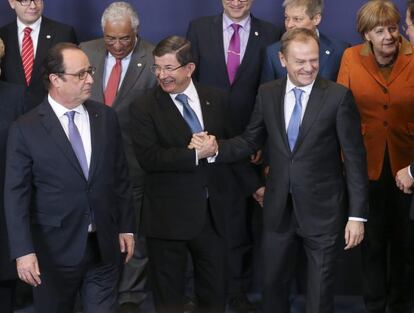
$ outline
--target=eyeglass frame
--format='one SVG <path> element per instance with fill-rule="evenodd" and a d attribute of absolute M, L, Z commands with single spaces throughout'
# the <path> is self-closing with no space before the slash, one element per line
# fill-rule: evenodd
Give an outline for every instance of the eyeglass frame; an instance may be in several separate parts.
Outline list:
<path fill-rule="evenodd" d="M 91 66 L 86 70 L 82 70 L 77 73 L 73 73 L 59 72 L 54 74 L 61 75 L 66 75 L 73 76 L 77 76 L 80 81 L 84 80 L 87 78 L 88 74 L 92 76 L 95 74 L 96 68 L 92 66 Z M 84 76 L 84 77 L 81 76 L 85 75 Z"/>
<path fill-rule="evenodd" d="M 34 5 L 38 5 L 44 1 L 42 0 L 17 0 L 15 1 L 19 2 L 20 5 L 25 7 L 29 7 L 33 1 L 36 4 Z M 23 4 L 23 2 L 25 2 L 28 1 L 28 3 L 27 4 Z"/>
<path fill-rule="evenodd" d="M 151 72 L 156 75 L 157 75 L 162 72 L 166 74 L 170 74 L 175 71 L 187 65 L 189 63 L 184 63 L 186 64 L 179 65 L 178 67 L 172 68 L 167 68 L 159 66 L 155 64 L 153 64 L 150 68 Z"/>

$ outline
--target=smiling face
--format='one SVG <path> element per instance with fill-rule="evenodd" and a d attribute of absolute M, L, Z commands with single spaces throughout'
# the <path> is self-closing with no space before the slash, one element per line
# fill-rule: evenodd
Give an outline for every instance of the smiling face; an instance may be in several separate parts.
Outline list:
<path fill-rule="evenodd" d="M 154 56 L 154 63 L 160 70 L 156 72 L 157 81 L 161 87 L 165 92 L 175 94 L 183 92 L 187 88 L 191 81 L 191 76 L 195 68 L 194 63 L 189 63 L 185 65 L 180 64 L 177 60 L 175 53 L 168 53 L 160 57 Z M 164 70 L 166 69 L 174 69 L 172 70 Z"/>
<path fill-rule="evenodd" d="M 305 41 L 292 40 L 287 47 L 285 54 L 279 53 L 279 57 L 283 67 L 286 67 L 290 81 L 297 87 L 305 86 L 311 84 L 316 79 L 319 68 L 319 47 L 317 42 L 314 39 L 310 38 Z"/>
<path fill-rule="evenodd" d="M 374 27 L 371 31 L 365 33 L 365 39 L 371 43 L 374 53 L 379 63 L 381 58 L 388 58 L 393 56 L 397 53 L 399 44 L 399 29 L 397 24 L 391 24 L 384 26 L 378 26 Z"/>
<path fill-rule="evenodd" d="M 26 25 L 30 25 L 37 21 L 41 16 L 42 15 L 44 6 L 43 1 L 31 1 L 29 6 L 22 6 L 18 1 L 14 0 L 9 0 L 9 4 L 12 9 L 16 11 L 15 12 L 20 21 Z"/>
<path fill-rule="evenodd" d="M 236 0 L 222 0 L 222 4 L 223 6 L 224 12 L 232 21 L 237 22 L 241 21 L 249 15 L 251 6 L 252 6 L 253 0 L 246 0 L 242 1 Z"/>
<path fill-rule="evenodd" d="M 136 39 L 136 35 L 132 27 L 130 18 L 126 16 L 126 17 L 120 20 L 112 21 L 107 21 L 104 27 L 104 38 L 106 49 L 117 59 L 122 59 L 126 57 L 134 48 Z"/>
<path fill-rule="evenodd" d="M 321 14 L 317 14 L 313 17 L 309 17 L 306 13 L 306 6 L 287 6 L 285 9 L 285 17 L 284 15 L 285 23 L 285 27 L 287 31 L 294 28 L 306 28 L 314 31 L 321 20 Z"/>

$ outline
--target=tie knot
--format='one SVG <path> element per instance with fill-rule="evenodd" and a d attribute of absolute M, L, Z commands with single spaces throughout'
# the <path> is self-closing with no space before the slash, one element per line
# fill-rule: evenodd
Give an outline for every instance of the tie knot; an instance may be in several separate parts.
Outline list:
<path fill-rule="evenodd" d="M 32 31 L 33 30 L 29 27 L 25 27 L 24 30 L 24 34 L 26 35 L 30 35 L 30 34 Z"/>
<path fill-rule="evenodd" d="M 293 93 L 294 91 L 295 98 L 297 101 L 301 101 L 301 97 L 304 91 L 304 90 L 297 88 L 293 88 Z"/>
<path fill-rule="evenodd" d="M 184 94 L 179 94 L 174 98 L 183 104 L 184 105 L 188 105 L 188 97 Z"/>
<path fill-rule="evenodd" d="M 231 26 L 233 29 L 235 33 L 239 31 L 239 28 L 242 27 L 238 24 L 234 23 L 232 24 L 231 25 Z"/>
<path fill-rule="evenodd" d="M 116 61 L 116 65 L 121 65 L 122 63 L 122 59 L 118 59 L 117 57 Z"/>
<path fill-rule="evenodd" d="M 69 117 L 67 118 L 71 121 L 74 121 L 74 116 L 76 112 L 77 111 L 68 111 L 64 114 L 67 116 Z"/>

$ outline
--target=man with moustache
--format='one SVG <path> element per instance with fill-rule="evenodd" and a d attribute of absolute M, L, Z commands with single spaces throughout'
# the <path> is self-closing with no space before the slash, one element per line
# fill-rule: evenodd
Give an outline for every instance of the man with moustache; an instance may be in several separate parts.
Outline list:
<path fill-rule="evenodd" d="M 198 84 L 194 84 L 191 77 L 195 69 L 191 53 L 191 45 L 189 41 L 177 36 L 171 36 L 161 41 L 154 49 L 154 64 L 152 69 L 160 85 L 138 98 L 131 108 L 131 120 L 132 138 L 138 160 L 146 173 L 140 230 L 146 237 L 149 259 L 151 283 L 157 313 L 176 313 L 184 311 L 185 272 L 187 268 L 188 254 L 191 255 L 194 271 L 194 289 L 198 302 L 197 311 L 216 313 L 225 311 L 225 212 L 233 203 L 236 195 L 262 193 L 261 183 L 247 161 L 228 166 L 214 163 L 214 157 L 206 159 L 206 154 L 212 151 L 196 150 L 188 146 L 193 133 L 203 130 L 217 134 L 221 139 L 232 135 L 226 115 L 227 98 L 221 91 Z"/>
<path fill-rule="evenodd" d="M 131 257 L 134 249 L 135 213 L 133 208 L 126 160 L 116 113 L 111 109 L 99 103 L 89 100 L 93 81 L 92 76 L 94 70 L 90 65 L 87 57 L 75 44 L 59 43 L 49 50 L 45 63 L 45 73 L 49 91 L 48 97 L 33 110 L 19 118 L 11 127 L 8 137 L 5 188 L 5 208 L 11 258 L 15 260 L 19 279 L 33 286 L 34 306 L 36 313 L 72 313 L 76 297 L 80 292 L 84 313 L 118 313 L 117 288 L 122 252 L 127 263 Z"/>
<path fill-rule="evenodd" d="M 5 56 L 1 65 L 2 72 L 0 78 L 1 80 L 25 86 L 27 92 L 31 107 L 38 105 L 43 99 L 47 93 L 42 81 L 42 64 L 47 55 L 48 49 L 60 42 L 71 42 L 76 43 L 77 41 L 74 29 L 70 26 L 54 21 L 43 16 L 44 4 L 43 0 L 8 0 L 10 7 L 16 12 L 16 20 L 0 28 L 0 35 L 6 47 Z"/>
<path fill-rule="evenodd" d="M 229 95 L 229 122 L 237 134 L 242 133 L 250 118 L 259 85 L 264 54 L 266 47 L 280 38 L 281 31 L 272 24 L 256 18 L 250 13 L 254 0 L 222 0 L 223 13 L 215 16 L 203 17 L 190 22 L 187 32 L 187 38 L 192 44 L 192 50 L 196 65 L 194 80 L 226 91 Z M 246 294 L 251 284 L 252 277 L 253 245 L 252 231 L 253 202 L 241 197 L 229 210 L 227 217 L 227 234 L 229 265 L 228 289 L 230 308 L 237 312 L 254 312 L 255 308 L 247 299 Z M 253 155 L 251 160 L 256 163 L 260 161 L 260 153 Z"/>
<path fill-rule="evenodd" d="M 130 136 L 129 108 L 132 101 L 146 89 L 155 86 L 156 80 L 150 69 L 153 63 L 152 53 L 154 46 L 138 35 L 139 25 L 139 18 L 133 7 L 128 2 L 114 2 L 105 9 L 101 19 L 103 34 L 103 38 L 81 43 L 80 48 L 85 52 L 96 71 L 92 88 L 91 99 L 105 104 L 112 107 L 117 113 L 120 124 L 127 159 L 129 166 L 131 178 L 134 203 L 134 207 L 139 219 L 142 202 L 142 192 L 144 180 L 144 173 L 139 165 L 134 153 Z M 146 250 L 144 237 L 136 235 L 135 240 L 135 249 L 132 259 L 124 267 L 119 286 L 119 301 L 121 305 L 121 312 L 135 312 L 147 296 L 147 288 L 146 284 L 148 271 Z"/>

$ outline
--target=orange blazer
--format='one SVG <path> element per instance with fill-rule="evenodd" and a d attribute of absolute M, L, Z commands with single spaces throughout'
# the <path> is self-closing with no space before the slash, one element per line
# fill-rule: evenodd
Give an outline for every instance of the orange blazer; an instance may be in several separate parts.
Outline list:
<path fill-rule="evenodd" d="M 409 165 L 414 159 L 414 57 L 412 45 L 405 39 L 401 37 L 401 46 L 388 81 L 385 80 L 379 69 L 369 43 L 362 44 L 346 49 L 343 55 L 337 81 L 352 91 L 361 116 L 361 128 L 367 154 L 368 174 L 370 181 L 379 179 L 383 166 L 385 152 L 387 147 L 393 176 L 400 169 Z"/>

